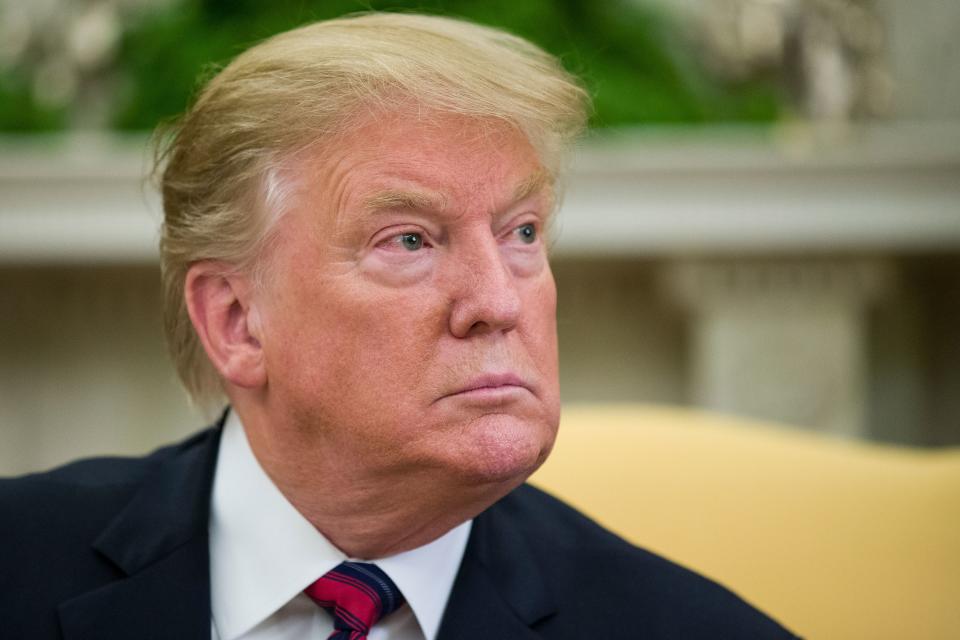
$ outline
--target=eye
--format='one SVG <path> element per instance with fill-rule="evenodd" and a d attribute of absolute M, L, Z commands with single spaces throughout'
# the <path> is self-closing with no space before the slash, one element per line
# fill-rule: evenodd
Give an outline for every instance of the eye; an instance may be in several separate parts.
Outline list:
<path fill-rule="evenodd" d="M 416 251 L 422 248 L 423 244 L 423 238 L 421 234 L 417 233 L 405 233 L 400 235 L 400 243 L 407 251 Z"/>
<path fill-rule="evenodd" d="M 537 231 L 535 225 L 530 223 L 519 226 L 516 230 L 518 237 L 526 244 L 531 244 L 535 242 L 537 238 Z"/>

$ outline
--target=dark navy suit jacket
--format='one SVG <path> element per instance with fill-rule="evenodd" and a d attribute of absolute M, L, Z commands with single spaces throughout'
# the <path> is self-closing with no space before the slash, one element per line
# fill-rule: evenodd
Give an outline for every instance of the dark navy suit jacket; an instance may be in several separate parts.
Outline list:
<path fill-rule="evenodd" d="M 214 428 L 143 458 L 105 458 L 82 461 L 45 473 L 0 481 L 0 638 L 32 640 L 97 640 L 132 639 L 209 640 L 211 632 L 208 525 L 211 488 L 221 429 Z M 439 632 L 439 640 L 715 638 L 793 638 L 792 634 L 719 585 L 619 539 L 564 504 L 531 487 L 523 485 L 476 518 Z"/>

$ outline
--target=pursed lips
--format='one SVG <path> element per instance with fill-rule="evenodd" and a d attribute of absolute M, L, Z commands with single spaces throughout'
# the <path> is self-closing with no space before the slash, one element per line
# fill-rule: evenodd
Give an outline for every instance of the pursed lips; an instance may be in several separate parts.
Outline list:
<path fill-rule="evenodd" d="M 510 373 L 502 374 L 485 374 L 472 379 L 461 387 L 438 398 L 438 400 L 459 396 L 482 398 L 487 396 L 491 399 L 501 399 L 517 391 L 525 391 L 533 393 L 531 386 L 518 375 Z"/>

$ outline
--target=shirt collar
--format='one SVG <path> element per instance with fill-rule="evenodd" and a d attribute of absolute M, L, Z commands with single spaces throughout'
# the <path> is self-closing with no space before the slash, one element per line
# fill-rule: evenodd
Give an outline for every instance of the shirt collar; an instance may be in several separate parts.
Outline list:
<path fill-rule="evenodd" d="M 231 640 L 245 633 L 277 611 L 315 580 L 347 558 L 300 514 L 266 475 L 253 454 L 238 415 L 231 410 L 223 430 L 213 488 L 210 524 L 211 602 L 213 620 L 222 640 Z M 373 561 L 390 576 L 404 595 L 427 640 L 434 640 L 465 549 L 472 521 L 467 521 L 426 545 L 409 551 Z"/>

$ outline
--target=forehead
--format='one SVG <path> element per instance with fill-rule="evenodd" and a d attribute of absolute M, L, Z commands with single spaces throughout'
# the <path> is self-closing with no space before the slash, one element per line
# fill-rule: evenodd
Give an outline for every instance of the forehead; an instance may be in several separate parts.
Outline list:
<path fill-rule="evenodd" d="M 390 114 L 373 114 L 355 120 L 347 130 L 317 150 L 309 162 L 308 180 L 314 195 L 345 208 L 369 210 L 394 207 L 444 209 L 451 207 L 496 207 L 539 191 L 546 191 L 551 182 L 533 147 L 519 130 L 503 122 L 452 114 L 399 112 Z"/>

